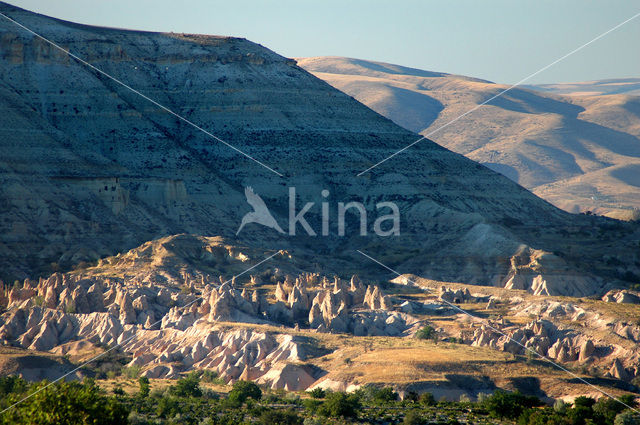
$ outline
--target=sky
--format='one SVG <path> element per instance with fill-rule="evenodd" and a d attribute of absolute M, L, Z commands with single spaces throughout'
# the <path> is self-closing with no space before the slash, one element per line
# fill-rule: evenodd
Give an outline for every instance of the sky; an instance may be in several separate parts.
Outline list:
<path fill-rule="evenodd" d="M 261 44 L 286 57 L 327 56 L 344 56 L 392 63 L 422 69 L 466 75 L 506 84 L 514 84 L 640 12 L 640 0 L 312 0 L 44 0 L 8 0 L 11 4 L 51 16 L 85 24 L 145 30 L 239 36 Z M 640 77 L 640 15 L 623 26 L 527 81 L 532 84 L 584 81 L 613 78 Z"/>

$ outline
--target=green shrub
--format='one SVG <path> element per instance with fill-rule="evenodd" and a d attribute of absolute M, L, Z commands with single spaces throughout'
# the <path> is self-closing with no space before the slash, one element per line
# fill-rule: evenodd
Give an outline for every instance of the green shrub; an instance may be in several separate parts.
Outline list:
<path fill-rule="evenodd" d="M 324 402 L 318 407 L 318 413 L 322 416 L 334 418 L 342 417 L 347 418 L 356 418 L 361 407 L 359 398 L 354 394 L 348 394 L 341 392 L 334 392 L 327 395 Z"/>
<path fill-rule="evenodd" d="M 398 394 L 393 389 L 389 387 L 384 387 L 386 388 L 378 389 L 374 394 L 374 400 L 381 403 L 387 403 L 392 401 L 396 401 L 398 398 Z"/>
<path fill-rule="evenodd" d="M 200 372 L 200 377 L 201 381 L 207 383 L 211 383 L 219 385 L 226 385 L 225 381 L 221 378 L 219 376 L 217 372 L 210 370 L 206 369 L 201 371 Z"/>
<path fill-rule="evenodd" d="M 405 415 L 403 422 L 404 425 L 423 425 L 427 422 L 426 421 L 421 413 L 417 410 L 409 410 Z"/>
<path fill-rule="evenodd" d="M 113 397 L 108 396 L 89 379 L 82 383 L 76 382 L 60 382 L 47 387 L 48 383 L 44 381 L 32 386 L 29 390 L 33 395 L 0 415 L 0 424 L 32 424 L 36 425 L 53 424 L 77 425 L 90 423 L 95 425 L 120 424 L 127 424 L 127 419 L 129 412 L 125 405 Z M 2 399 L 11 404 L 23 399 L 21 395 L 14 393 Z"/>
<path fill-rule="evenodd" d="M 130 367 L 126 367 L 122 368 L 122 375 L 130 379 L 137 379 L 139 376 L 141 371 L 141 367 L 137 365 L 134 365 Z"/>
<path fill-rule="evenodd" d="M 150 392 L 150 382 L 148 378 L 146 377 L 141 377 L 138 379 L 139 387 L 139 393 L 138 393 L 141 398 L 145 398 L 149 396 Z"/>
<path fill-rule="evenodd" d="M 198 372 L 191 372 L 185 377 L 178 380 L 175 385 L 174 385 L 169 388 L 169 392 L 174 395 L 180 397 L 202 397 L 202 391 L 199 384 L 200 383 L 199 376 Z"/>
<path fill-rule="evenodd" d="M 0 378 L 0 395 L 4 397 L 12 393 L 24 393 L 27 389 L 28 386 L 25 380 L 18 376 L 5 376 Z"/>
<path fill-rule="evenodd" d="M 246 381 L 238 381 L 233 384 L 233 389 L 229 393 L 228 398 L 232 403 L 241 404 L 245 402 L 249 398 L 256 400 L 260 400 L 262 396 L 262 391 L 255 383 Z"/>
<path fill-rule="evenodd" d="M 290 410 L 283 411 L 281 410 L 270 410 L 262 413 L 259 419 L 258 423 L 264 425 L 302 425 L 304 420 L 294 412 Z"/>
<path fill-rule="evenodd" d="M 179 403 L 177 397 L 168 396 L 164 396 L 158 400 L 156 408 L 156 413 L 159 417 L 164 418 L 172 418 L 181 411 Z"/>
<path fill-rule="evenodd" d="M 426 392 L 422 394 L 421 394 L 419 399 L 420 403 L 425 405 L 426 406 L 432 406 L 436 404 L 435 398 L 434 397 L 432 393 Z"/>
<path fill-rule="evenodd" d="M 615 416 L 614 425 L 639 425 L 640 421 L 636 415 L 634 415 L 632 411 L 628 410 L 622 412 Z"/>
<path fill-rule="evenodd" d="M 610 398 L 603 398 L 594 403 L 592 407 L 594 415 L 600 422 L 604 422 L 609 425 L 614 423 L 616 416 L 628 408 L 625 406 L 634 407 L 635 405 L 635 401 L 633 396 L 629 395 L 623 395 L 618 400 Z"/>
<path fill-rule="evenodd" d="M 427 339 L 434 340 L 438 337 L 435 330 L 436 329 L 429 325 L 427 325 L 422 328 L 416 332 L 415 337 L 419 339 Z"/>
<path fill-rule="evenodd" d="M 556 399 L 553 406 L 554 411 L 560 414 L 565 414 L 567 410 L 567 404 L 561 399 Z"/>
<path fill-rule="evenodd" d="M 535 397 L 522 395 L 518 392 L 509 393 L 504 391 L 496 391 L 493 395 L 487 398 L 483 404 L 491 416 L 502 419 L 507 418 L 514 420 L 518 418 L 527 408 L 533 407 L 541 405 L 540 400 Z"/>
<path fill-rule="evenodd" d="M 320 399 L 325 398 L 326 394 L 326 391 L 323 389 L 319 387 L 317 387 L 310 391 L 309 392 L 310 396 L 316 399 Z"/>

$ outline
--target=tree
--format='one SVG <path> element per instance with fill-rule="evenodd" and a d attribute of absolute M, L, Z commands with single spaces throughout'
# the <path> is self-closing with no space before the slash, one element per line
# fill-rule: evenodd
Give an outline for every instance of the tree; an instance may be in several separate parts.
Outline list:
<path fill-rule="evenodd" d="M 348 395 L 343 392 L 334 392 L 327 395 L 323 404 L 319 406 L 318 413 L 322 416 L 335 418 L 339 417 L 350 418 L 354 418 L 356 417 L 361 406 L 359 398 L 353 394 Z"/>
<path fill-rule="evenodd" d="M 376 401 L 382 403 L 387 403 L 398 399 L 398 394 L 393 389 L 389 387 L 384 387 L 386 388 L 379 389 L 374 393 L 373 398 Z"/>
<path fill-rule="evenodd" d="M 24 393 L 27 389 L 28 386 L 25 380 L 18 376 L 5 376 L 0 378 L 0 393 L 3 397 L 8 395 L 12 393 Z"/>
<path fill-rule="evenodd" d="M 87 381 L 83 383 L 73 382 L 60 382 L 49 386 L 45 380 L 29 388 L 29 393 L 34 394 L 0 416 L 0 424 L 21 424 L 40 425 L 57 424 L 62 425 L 91 424 L 95 425 L 120 424 L 127 424 L 128 411 L 126 407 L 115 398 L 106 396 L 104 392 L 91 381 Z M 21 400 L 23 396 L 15 393 L 8 397 L 11 404 Z"/>
<path fill-rule="evenodd" d="M 228 397 L 231 402 L 241 404 L 245 402 L 249 398 L 256 400 L 260 400 L 262 396 L 262 391 L 255 383 L 246 381 L 238 381 L 233 384 L 233 389 L 229 393 Z"/>
<path fill-rule="evenodd" d="M 323 389 L 319 387 L 317 387 L 310 391 L 309 392 L 309 393 L 312 398 L 319 399 L 324 398 L 326 395 L 326 391 Z"/>
<path fill-rule="evenodd" d="M 567 410 L 567 404 L 561 399 L 556 399 L 553 406 L 555 412 L 559 413 L 560 414 L 565 414 Z"/>
<path fill-rule="evenodd" d="M 425 405 L 428 406 L 432 406 L 436 404 L 435 398 L 434 397 L 432 393 L 426 392 L 422 394 L 421 394 L 419 399 L 420 403 Z"/>
<path fill-rule="evenodd" d="M 141 398 L 145 398 L 149 396 L 150 390 L 150 382 L 148 378 L 146 377 L 141 377 L 138 379 L 139 387 L 139 395 Z"/>
<path fill-rule="evenodd" d="M 502 419 L 507 418 L 512 419 L 516 419 L 528 408 L 538 406 L 542 403 L 535 397 L 522 395 L 521 393 L 517 392 L 510 393 L 503 391 L 497 391 L 485 400 L 484 404 L 491 416 Z"/>
<path fill-rule="evenodd" d="M 170 393 L 179 397 L 202 397 L 202 391 L 199 384 L 200 381 L 198 372 L 192 372 L 185 377 L 178 380 L 174 386 L 170 387 Z"/>
<path fill-rule="evenodd" d="M 615 417 L 614 421 L 614 425 L 640 425 L 640 420 L 634 415 L 632 411 L 628 410 L 620 413 Z"/>
<path fill-rule="evenodd" d="M 597 418 L 599 422 L 609 425 L 613 424 L 616 416 L 625 410 L 627 406 L 634 407 L 635 403 L 634 396 L 630 395 L 623 395 L 618 400 L 611 398 L 603 398 L 594 403 L 592 407 L 594 415 Z"/>

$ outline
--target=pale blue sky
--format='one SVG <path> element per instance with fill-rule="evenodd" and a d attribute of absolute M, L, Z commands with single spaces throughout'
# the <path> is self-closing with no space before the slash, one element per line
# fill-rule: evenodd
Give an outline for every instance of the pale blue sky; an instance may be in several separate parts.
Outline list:
<path fill-rule="evenodd" d="M 190 0 L 9 0 L 13 4 L 37 12 L 81 23 L 136 29 L 228 35 L 245 37 L 288 57 L 334 55 L 376 60 L 425 69 L 467 75 L 502 83 L 514 83 L 539 69 L 640 11 L 640 0 L 400 0 L 390 1 L 368 0 Z M 578 81 L 609 78 L 640 77 L 640 16 L 624 26 L 526 83 L 544 83 Z"/>

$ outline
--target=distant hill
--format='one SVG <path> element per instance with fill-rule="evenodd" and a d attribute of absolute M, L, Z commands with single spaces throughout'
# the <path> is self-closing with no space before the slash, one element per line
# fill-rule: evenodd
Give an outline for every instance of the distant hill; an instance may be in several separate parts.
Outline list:
<path fill-rule="evenodd" d="M 632 96 L 640 91 L 640 78 L 535 86 L 514 89 L 430 137 L 434 141 L 502 173 L 557 206 L 571 212 L 594 212 L 620 218 L 639 218 L 640 198 L 640 97 Z M 407 129 L 425 135 L 508 87 L 482 80 L 456 75 L 426 71 L 389 64 L 341 57 L 298 58 L 299 65 Z"/>
<path fill-rule="evenodd" d="M 524 86 L 532 89 L 550 92 L 556 94 L 562 94 L 575 96 L 580 95 L 600 95 L 623 94 L 636 96 L 640 95 L 640 78 L 627 78 L 623 79 L 611 79 L 571 83 L 560 83 L 552 84 L 530 85 Z"/>

